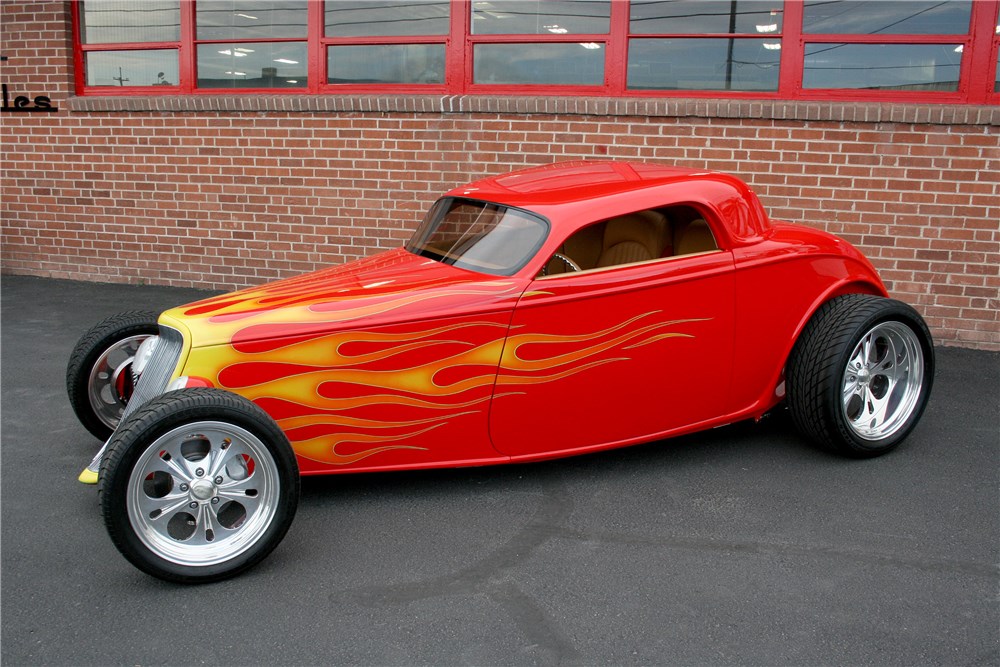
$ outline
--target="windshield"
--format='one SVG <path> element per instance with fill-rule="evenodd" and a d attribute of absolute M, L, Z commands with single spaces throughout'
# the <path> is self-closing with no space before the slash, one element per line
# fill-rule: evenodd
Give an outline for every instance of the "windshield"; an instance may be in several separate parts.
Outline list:
<path fill-rule="evenodd" d="M 547 233 L 548 225 L 544 219 L 524 211 L 486 202 L 454 198 L 444 198 L 435 203 L 420 226 L 405 247 L 408 251 L 465 269 L 496 275 L 513 275 L 530 260 L 541 245 Z"/>

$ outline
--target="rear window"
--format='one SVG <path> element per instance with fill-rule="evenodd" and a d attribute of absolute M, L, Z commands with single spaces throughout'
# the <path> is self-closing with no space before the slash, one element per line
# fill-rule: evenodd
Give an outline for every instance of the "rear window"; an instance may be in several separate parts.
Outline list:
<path fill-rule="evenodd" d="M 542 218 L 526 211 L 492 203 L 458 198 L 444 198 L 435 203 L 405 248 L 410 252 L 461 268 L 493 275 L 512 275 L 522 268 L 535 254 L 542 244 L 548 232 L 548 223 Z"/>

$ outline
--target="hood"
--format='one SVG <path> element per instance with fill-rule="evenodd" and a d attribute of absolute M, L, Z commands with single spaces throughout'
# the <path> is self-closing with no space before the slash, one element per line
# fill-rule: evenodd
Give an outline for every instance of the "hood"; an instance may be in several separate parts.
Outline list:
<path fill-rule="evenodd" d="M 507 277 L 494 277 L 457 268 L 398 249 L 335 267 L 203 300 L 166 311 L 160 318 L 161 323 L 186 331 L 192 348 L 226 344 L 239 345 L 263 340 L 308 338 L 333 329 L 367 328 L 416 319 L 427 320 L 459 313 L 479 313 L 512 308 L 526 285 L 525 281 Z"/>

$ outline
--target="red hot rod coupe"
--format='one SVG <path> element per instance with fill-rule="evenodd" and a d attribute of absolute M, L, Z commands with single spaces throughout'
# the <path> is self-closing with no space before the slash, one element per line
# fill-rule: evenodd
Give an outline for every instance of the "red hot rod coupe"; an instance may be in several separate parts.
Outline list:
<path fill-rule="evenodd" d="M 848 456 L 871 457 L 890 451 L 912 430 L 924 410 L 932 384 L 935 354 L 926 324 L 912 308 L 890 298 L 872 265 L 849 243 L 815 229 L 771 221 L 748 186 L 725 174 L 635 163 L 577 162 L 524 170 L 459 186 L 435 202 L 406 246 L 325 270 L 197 302 L 161 313 L 128 312 L 105 320 L 84 335 L 70 358 L 66 381 L 71 404 L 85 427 L 107 443 L 80 480 L 100 484 L 103 520 L 117 548 L 138 568 L 163 579 L 185 582 L 211 581 L 240 573 L 265 557 L 283 537 L 296 511 L 300 475 L 494 464 L 554 458 L 634 444 L 757 417 L 786 402 L 798 429 L 821 445 Z"/>

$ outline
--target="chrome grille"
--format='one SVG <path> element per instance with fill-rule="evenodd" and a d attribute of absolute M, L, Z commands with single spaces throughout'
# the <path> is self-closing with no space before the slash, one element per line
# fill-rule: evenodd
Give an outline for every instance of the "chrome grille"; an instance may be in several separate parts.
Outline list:
<path fill-rule="evenodd" d="M 123 421 L 131 414 L 147 402 L 163 393 L 168 385 L 183 348 L 183 336 L 176 330 L 161 325 L 158 343 L 136 384 L 133 394 L 128 401 L 121 419 Z"/>

